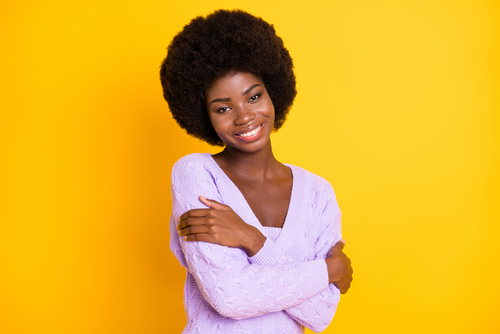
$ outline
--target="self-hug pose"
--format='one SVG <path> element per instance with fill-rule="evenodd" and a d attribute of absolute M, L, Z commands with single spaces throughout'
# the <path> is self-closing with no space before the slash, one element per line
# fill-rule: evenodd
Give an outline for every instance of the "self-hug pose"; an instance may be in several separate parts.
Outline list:
<path fill-rule="evenodd" d="M 224 146 L 218 154 L 190 154 L 180 159 L 172 169 L 172 189 L 173 211 L 170 224 L 171 249 L 187 272 L 184 299 L 188 322 L 183 333 L 304 333 L 304 326 L 318 332 L 324 330 L 332 320 L 341 294 L 347 291 L 352 280 L 351 262 L 342 251 L 344 243 L 341 239 L 341 214 L 332 188 L 326 180 L 299 167 L 278 162 L 274 157 L 270 139 L 271 131 L 281 128 L 296 95 L 296 85 L 292 60 L 281 39 L 270 24 L 245 12 L 220 10 L 205 17 L 196 17 L 173 39 L 161 67 L 161 80 L 164 94 L 174 118 L 188 133 L 213 145 Z"/>

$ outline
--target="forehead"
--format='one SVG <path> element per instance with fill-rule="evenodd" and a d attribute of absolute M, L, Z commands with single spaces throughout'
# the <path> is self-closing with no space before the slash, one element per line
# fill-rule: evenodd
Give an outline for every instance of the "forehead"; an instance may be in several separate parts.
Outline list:
<path fill-rule="evenodd" d="M 232 72 L 227 75 L 222 77 L 215 80 L 212 84 L 207 90 L 205 95 L 207 99 L 212 97 L 213 98 L 228 97 L 233 94 L 241 95 L 246 90 L 256 84 L 264 87 L 262 80 L 257 76 L 250 73 L 242 72 Z M 222 95 L 226 94 L 226 96 L 219 96 Z"/>

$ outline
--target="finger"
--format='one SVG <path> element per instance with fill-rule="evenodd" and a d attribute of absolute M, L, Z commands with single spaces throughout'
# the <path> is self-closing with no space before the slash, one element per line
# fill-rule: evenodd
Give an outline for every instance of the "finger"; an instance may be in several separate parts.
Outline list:
<path fill-rule="evenodd" d="M 214 200 L 208 199 L 202 196 L 199 197 L 199 198 L 201 202 L 208 206 L 209 207 L 218 210 L 226 210 L 227 208 L 227 206 Z"/>
<path fill-rule="evenodd" d="M 202 236 L 209 236 L 206 234 L 189 234 L 191 235 L 182 236 L 182 238 L 186 241 L 207 241 L 204 239 L 209 239 L 205 237 Z"/>
<path fill-rule="evenodd" d="M 338 247 L 342 250 L 344 248 L 345 244 L 345 240 L 342 239 L 338 241 L 334 246 L 334 247 Z"/>
<path fill-rule="evenodd" d="M 180 236 L 184 236 L 196 234 L 206 233 L 210 233 L 211 231 L 211 227 L 204 225 L 197 225 L 193 226 L 190 226 L 186 228 L 184 228 L 178 231 L 179 235 Z"/>
<path fill-rule="evenodd" d="M 346 293 L 344 291 L 344 287 L 342 283 L 340 282 L 334 282 L 333 284 L 339 289 L 341 294 L 342 294 Z"/>
<path fill-rule="evenodd" d="M 177 220 L 179 222 L 186 219 L 190 217 L 204 217 L 208 214 L 209 210 L 210 209 L 192 209 L 182 214 Z"/>
<path fill-rule="evenodd" d="M 202 241 L 206 242 L 215 243 L 214 241 L 215 241 L 213 237 L 209 234 L 205 234 L 202 233 L 198 234 L 190 234 L 192 235 L 183 236 L 183 239 L 186 241 Z"/>
<path fill-rule="evenodd" d="M 349 289 L 350 287 L 350 283 L 344 282 L 338 281 L 340 282 L 334 282 L 333 284 L 340 290 L 341 294 L 345 294 Z"/>
<path fill-rule="evenodd" d="M 190 226 L 199 225 L 207 225 L 208 222 L 206 217 L 189 217 L 178 223 L 177 227 L 177 230 L 181 230 L 186 228 Z"/>

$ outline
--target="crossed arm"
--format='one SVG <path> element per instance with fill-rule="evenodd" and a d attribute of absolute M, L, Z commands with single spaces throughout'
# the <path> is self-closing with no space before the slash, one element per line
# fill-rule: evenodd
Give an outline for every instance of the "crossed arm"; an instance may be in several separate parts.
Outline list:
<path fill-rule="evenodd" d="M 236 319 L 246 318 L 283 310 L 292 318 L 315 331 L 321 331 L 331 322 L 339 299 L 339 289 L 345 294 L 352 279 L 352 271 L 349 259 L 342 253 L 343 243 L 339 242 L 332 248 L 336 231 L 330 225 L 320 237 L 319 248 L 315 250 L 316 260 L 305 262 L 297 262 L 289 258 L 271 240 L 267 240 L 256 228 L 245 223 L 231 208 L 215 201 L 197 197 L 201 193 L 217 198 L 217 193 L 198 185 L 187 185 L 188 191 L 173 191 L 174 201 L 174 217 L 178 219 L 179 240 L 187 264 L 187 268 L 196 280 L 204 297 L 221 315 Z M 201 203 L 205 204 L 206 208 L 199 209 Z"/>
<path fill-rule="evenodd" d="M 249 258 L 256 255 L 263 247 L 266 241 L 266 237 L 255 227 L 247 224 L 228 206 L 201 196 L 199 196 L 200 201 L 207 206 L 207 209 L 193 209 L 186 212 L 177 219 L 178 224 L 177 228 L 179 236 L 183 237 L 185 241 L 202 241 L 229 247 L 243 249 Z M 327 266 L 329 283 L 333 283 L 342 293 L 346 293 L 350 286 L 352 279 L 352 269 L 350 259 L 342 252 L 346 241 L 340 240 L 330 249 L 325 252 L 325 249 L 318 250 L 317 253 L 322 254 Z M 332 229 L 325 229 L 324 235 L 321 236 L 322 239 L 335 238 Z M 285 260 L 287 262 L 294 262 L 281 252 L 279 259 Z M 278 258 L 274 261 L 260 264 L 277 264 Z M 325 240 L 319 243 L 326 243 Z M 336 226 L 340 227 L 340 223 Z"/>

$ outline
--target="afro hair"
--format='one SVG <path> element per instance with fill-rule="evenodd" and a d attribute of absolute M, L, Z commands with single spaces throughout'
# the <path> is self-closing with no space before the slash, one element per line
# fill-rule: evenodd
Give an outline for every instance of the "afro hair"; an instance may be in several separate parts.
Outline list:
<path fill-rule="evenodd" d="M 167 56 L 161 64 L 160 77 L 164 97 L 174 118 L 187 133 L 212 145 L 224 146 L 211 124 L 205 104 L 205 93 L 214 81 L 232 72 L 245 72 L 250 73 L 262 79 L 275 108 L 274 130 L 279 129 L 283 124 L 296 95 L 296 82 L 293 70 L 293 61 L 281 38 L 277 36 L 274 27 L 263 20 L 241 10 L 219 10 L 205 17 L 196 17 L 177 34 L 168 47 Z"/>

